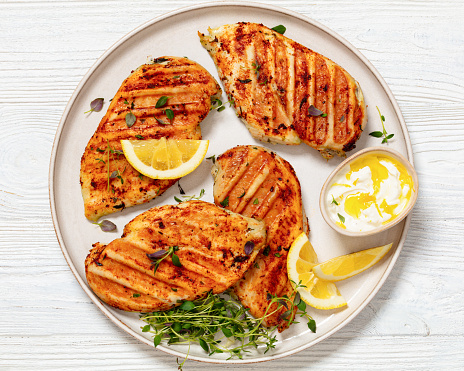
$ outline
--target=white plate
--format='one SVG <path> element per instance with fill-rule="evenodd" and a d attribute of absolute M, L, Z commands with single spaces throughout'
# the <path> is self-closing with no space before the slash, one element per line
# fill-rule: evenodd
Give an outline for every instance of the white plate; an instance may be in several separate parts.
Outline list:
<path fill-rule="evenodd" d="M 328 57 L 345 68 L 362 86 L 368 109 L 369 124 L 357 145 L 357 150 L 380 144 L 380 140 L 366 134 L 382 127 L 375 107 L 378 106 L 385 117 L 388 132 L 396 135 L 387 145 L 400 152 L 412 162 L 412 151 L 406 127 L 398 106 L 388 86 L 367 59 L 345 40 L 323 25 L 291 11 L 262 4 L 228 2 L 217 4 L 202 4 L 174 11 L 148 22 L 130 33 L 107 51 L 89 71 L 78 86 L 66 108 L 57 132 L 50 164 L 50 192 L 52 215 L 59 243 L 70 267 L 83 289 L 108 318 L 125 331 L 146 344 L 153 345 L 151 335 L 141 332 L 140 327 L 144 324 L 135 313 L 125 313 L 102 304 L 89 288 L 85 279 L 84 260 L 92 244 L 96 242 L 108 243 L 120 235 L 125 224 L 137 215 L 151 207 L 166 204 L 177 204 L 172 197 L 180 193 L 175 185 L 163 195 L 147 204 L 127 209 L 107 217 L 118 225 L 118 233 L 105 233 L 85 219 L 79 181 L 80 159 L 86 144 L 94 132 L 108 105 L 99 113 L 84 114 L 93 98 L 104 97 L 106 103 L 113 97 L 122 82 L 133 69 L 146 62 L 148 56 L 156 57 L 165 55 L 186 56 L 204 66 L 219 81 L 215 67 L 209 55 L 199 42 L 197 31 L 206 32 L 207 28 L 240 21 L 259 22 L 271 27 L 281 24 L 287 27 L 285 35 Z M 350 238 L 337 234 L 324 222 L 318 207 L 318 197 L 325 179 L 343 159 L 336 158 L 326 162 L 317 152 L 304 144 L 297 146 L 270 145 L 255 141 L 231 109 L 220 112 L 214 111 L 201 123 L 203 138 L 211 140 L 208 156 L 217 155 L 238 144 L 256 144 L 271 148 L 293 165 L 301 183 L 304 203 L 311 229 L 310 238 L 321 261 L 340 255 L 393 242 L 394 247 L 387 257 L 372 269 L 337 285 L 348 302 L 348 308 L 330 311 L 310 310 L 317 323 L 318 329 L 316 335 L 310 332 L 304 322 L 293 326 L 278 337 L 276 349 L 264 355 L 261 350 L 247 354 L 243 360 L 235 359 L 226 361 L 227 356 L 219 354 L 210 357 L 197 345 L 191 346 L 189 358 L 208 362 L 229 363 L 257 362 L 284 357 L 309 347 L 326 338 L 344 326 L 364 308 L 383 284 L 397 259 L 405 239 L 411 217 L 385 233 L 365 238 Z M 203 187 L 207 192 L 203 200 L 212 202 L 212 178 L 209 174 L 211 162 L 205 160 L 196 171 L 180 180 L 186 194 L 198 194 Z M 187 353 L 187 347 L 175 345 L 157 347 L 165 352 L 182 357 Z"/>

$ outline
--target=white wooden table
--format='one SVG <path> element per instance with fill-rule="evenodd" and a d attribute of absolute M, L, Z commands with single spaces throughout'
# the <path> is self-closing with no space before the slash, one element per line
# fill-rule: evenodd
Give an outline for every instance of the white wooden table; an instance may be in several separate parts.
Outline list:
<path fill-rule="evenodd" d="M 401 1 L 395 0 L 323 1 L 280 0 L 264 2 L 294 10 L 328 26 L 356 46 L 376 67 L 390 86 L 403 112 L 411 138 L 416 167 L 420 180 L 420 191 L 407 240 L 396 266 L 381 290 L 360 315 L 339 332 L 315 346 L 290 357 L 266 363 L 221 368 L 251 370 L 339 370 L 463 369 L 464 362 L 464 152 L 464 2 L 460 0 Z M 194 3 L 186 0 L 142 1 L 25 1 L 0 1 L 0 170 L 0 369 L 176 370 L 176 359 L 140 343 L 119 329 L 103 315 L 84 293 L 68 267 L 56 239 L 50 214 L 48 187 L 49 160 L 56 129 L 67 102 L 82 77 L 104 51 L 133 28 L 161 14 Z M 221 367 L 192 361 L 186 364 L 185 370 L 214 370 Z"/>

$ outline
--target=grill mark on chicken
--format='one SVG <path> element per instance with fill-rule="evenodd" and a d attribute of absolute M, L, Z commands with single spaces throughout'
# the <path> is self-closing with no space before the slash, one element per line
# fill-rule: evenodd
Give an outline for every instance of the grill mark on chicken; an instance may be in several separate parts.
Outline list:
<path fill-rule="evenodd" d="M 177 305 L 179 300 L 194 300 L 204 296 L 207 292 L 220 293 L 236 283 L 253 263 L 266 241 L 265 223 L 230 212 L 211 204 L 201 201 L 188 201 L 175 206 L 169 205 L 153 208 L 138 216 L 125 226 L 123 236 L 106 245 L 98 243 L 94 245 L 85 262 L 87 280 L 91 288 L 102 300 L 115 307 L 129 311 L 144 311 L 165 310 Z M 181 267 L 175 266 L 169 257 L 163 260 L 153 275 L 153 263 L 146 255 L 162 250 L 166 251 L 173 246 L 178 246 L 176 253 L 182 265 Z M 247 241 L 252 241 L 255 249 L 248 255 L 243 251 Z"/>
<path fill-rule="evenodd" d="M 349 129 L 347 123 L 352 121 L 353 110 L 350 109 L 350 100 L 351 102 L 350 92 L 346 78 L 342 71 L 337 66 L 335 69 L 335 85 L 334 116 L 334 139 L 336 143 L 341 143 L 346 136 L 350 134 Z"/>
<path fill-rule="evenodd" d="M 225 25 L 209 31 L 210 35 L 199 34 L 201 42 L 213 58 L 228 95 L 234 98 L 237 115 L 244 121 L 252 136 L 263 141 L 285 144 L 299 144 L 303 142 L 316 149 L 327 159 L 334 155 L 345 156 L 345 152 L 353 148 L 367 121 L 366 110 L 362 93 L 356 81 L 342 68 L 327 58 L 259 24 L 241 22 L 237 24 Z M 313 117 L 308 114 L 308 108 L 312 105 L 322 111 L 324 116 Z M 336 101 L 335 97 L 341 94 L 346 88 L 350 97 L 348 103 Z M 345 111 L 343 119 L 339 113 L 343 108 Z M 235 82 L 240 80 L 251 82 L 244 84 Z M 249 72 L 258 66 L 260 70 Z M 250 66 L 254 61 L 256 66 Z"/>
<path fill-rule="evenodd" d="M 96 131 L 88 143 L 81 160 L 80 179 L 86 217 L 94 221 L 107 214 L 135 205 L 146 202 L 160 195 L 177 180 L 157 180 L 142 176 L 128 163 L 123 154 L 110 154 L 109 171 L 107 149 L 109 145 L 114 150 L 122 153 L 120 139 L 134 139 L 140 135 L 146 139 L 159 139 L 163 137 L 175 139 L 201 139 L 200 123 L 210 111 L 211 98 L 222 91 L 212 76 L 202 67 L 196 63 L 185 58 L 165 57 L 166 63 L 142 65 L 124 81 L 109 106 Z M 129 128 L 124 120 L 129 111 L 136 117 L 135 123 Z M 156 104 L 161 96 L 169 96 L 167 103 L 163 108 L 155 108 Z M 110 180 L 110 190 L 108 190 L 108 175 L 118 170 L 123 179 L 115 178 Z M 174 118 L 171 122 L 165 113 L 168 108 L 174 110 Z M 156 120 L 157 119 L 169 124 L 165 125 Z"/>
<path fill-rule="evenodd" d="M 239 146 L 225 152 L 217 158 L 215 166 L 212 171 L 215 179 L 214 190 L 215 203 L 219 205 L 228 197 L 228 209 L 246 216 L 265 221 L 268 235 L 266 253 L 261 252 L 256 260 L 256 264 L 247 271 L 243 279 L 234 286 L 234 291 L 245 306 L 250 308 L 251 314 L 258 317 L 263 316 L 268 304 L 266 296 L 268 292 L 279 296 L 286 295 L 290 296 L 293 290 L 287 276 L 286 265 L 286 257 L 290 246 L 296 236 L 304 230 L 306 223 L 304 219 L 301 200 L 300 186 L 293 169 L 288 163 L 273 153 L 261 147 Z M 279 312 L 268 318 L 265 322 L 268 326 L 278 325 L 280 332 L 289 325 L 279 317 L 287 309 L 283 308 Z"/>

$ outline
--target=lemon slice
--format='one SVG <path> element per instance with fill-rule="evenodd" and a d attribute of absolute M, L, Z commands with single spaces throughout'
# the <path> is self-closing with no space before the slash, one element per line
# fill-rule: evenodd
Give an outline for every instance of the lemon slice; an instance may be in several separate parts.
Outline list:
<path fill-rule="evenodd" d="M 293 242 L 289 251 L 287 259 L 287 269 L 289 278 L 294 282 L 306 286 L 297 288 L 302 300 L 307 304 L 318 309 L 332 309 L 341 307 L 347 305 L 347 303 L 338 290 L 334 283 L 323 280 L 317 277 L 314 273 L 312 269 L 318 263 L 317 256 L 306 234 L 303 232 Z"/>
<path fill-rule="evenodd" d="M 393 245 L 391 243 L 386 245 L 365 250 L 350 254 L 337 257 L 320 264 L 313 266 L 312 269 L 316 276 L 321 279 L 334 282 L 346 279 L 362 272 L 373 266 L 385 256 Z"/>
<path fill-rule="evenodd" d="M 207 152 L 209 140 L 191 140 L 187 139 L 181 140 L 164 138 L 159 139 L 135 140 L 121 140 L 122 149 L 127 160 L 137 171 L 146 176 L 155 179 L 174 179 L 182 177 L 190 173 L 197 168 L 204 158 Z"/>

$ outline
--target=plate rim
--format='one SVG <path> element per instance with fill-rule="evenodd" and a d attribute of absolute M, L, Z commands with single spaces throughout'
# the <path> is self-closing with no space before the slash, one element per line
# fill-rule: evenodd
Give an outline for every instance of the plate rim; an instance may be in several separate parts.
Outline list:
<path fill-rule="evenodd" d="M 111 313 L 101 301 L 93 294 L 77 271 L 66 248 L 57 218 L 54 187 L 55 167 L 60 139 L 69 113 L 84 85 L 88 82 L 95 71 L 114 51 L 128 40 L 152 25 L 169 18 L 200 9 L 209 8 L 240 7 L 246 7 L 271 11 L 295 18 L 303 22 L 315 27 L 329 35 L 350 50 L 354 55 L 360 59 L 377 80 L 386 94 L 392 106 L 400 125 L 405 142 L 405 147 L 408 159 L 414 167 L 412 146 L 406 124 L 398 104 L 389 86 L 371 62 L 355 47 L 351 43 L 334 31 L 321 23 L 313 19 L 289 9 L 269 4 L 255 2 L 233 1 L 223 1 L 219 2 L 207 2 L 178 8 L 158 16 L 139 25 L 110 46 L 93 64 L 76 87 L 65 108 L 58 125 L 53 143 L 49 167 L 49 200 L 53 225 L 60 248 L 68 265 L 82 289 L 97 306 L 108 319 L 121 329 L 143 343 L 154 349 L 153 342 L 137 333 L 122 321 Z M 373 289 L 353 312 L 344 320 L 320 337 L 300 346 L 279 354 L 266 356 L 254 359 L 236 359 L 224 360 L 192 355 L 187 355 L 188 359 L 207 363 L 224 364 L 246 364 L 263 362 L 287 357 L 315 345 L 329 337 L 350 323 L 368 304 L 383 286 L 394 267 L 404 244 L 411 221 L 411 212 L 405 219 L 398 244 L 385 271 Z M 186 357 L 185 353 L 175 350 L 170 347 L 160 345 L 156 348 L 166 353 L 179 357 Z"/>

